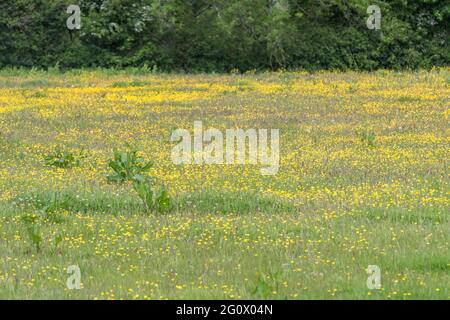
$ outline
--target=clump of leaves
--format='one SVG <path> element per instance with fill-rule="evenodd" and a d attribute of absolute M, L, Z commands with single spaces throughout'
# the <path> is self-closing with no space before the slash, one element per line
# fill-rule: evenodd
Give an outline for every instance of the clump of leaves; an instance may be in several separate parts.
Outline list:
<path fill-rule="evenodd" d="M 43 240 L 39 227 L 43 223 L 61 223 L 63 222 L 62 218 L 55 214 L 48 211 L 50 209 L 44 208 L 46 209 L 41 210 L 36 214 L 27 214 L 21 217 L 21 221 L 24 225 L 30 242 L 32 246 L 34 246 L 37 252 L 41 251 Z M 55 238 L 53 248 L 51 251 L 52 253 L 56 253 L 58 249 L 59 244 L 62 242 L 63 238 L 61 234 L 58 234 Z"/>
<path fill-rule="evenodd" d="M 133 186 L 134 189 L 143 203 L 147 213 L 154 211 L 161 213 L 169 211 L 171 207 L 171 200 L 169 196 L 167 188 L 163 185 L 158 188 L 153 184 L 153 179 L 147 178 L 142 181 L 138 180 L 134 181 Z"/>
<path fill-rule="evenodd" d="M 260 274 L 256 283 L 256 285 L 252 293 L 260 298 L 264 299 L 268 299 L 272 294 L 274 291 L 278 293 L 279 283 L 281 280 L 282 275 L 279 273 L 271 273 L 269 274 Z"/>
<path fill-rule="evenodd" d="M 109 162 L 109 166 L 114 172 L 110 175 L 107 178 L 110 183 L 117 183 L 132 182 L 133 188 L 143 203 L 147 213 L 154 211 L 159 212 L 166 212 L 170 210 L 171 206 L 171 201 L 167 189 L 164 185 L 158 186 L 153 178 L 147 176 L 147 172 L 153 167 L 153 162 L 147 161 L 139 155 L 137 150 L 127 145 L 128 150 L 124 151 L 114 150 L 114 158 Z"/>
<path fill-rule="evenodd" d="M 57 251 L 58 253 L 59 246 L 60 244 L 63 240 L 63 236 L 60 234 L 59 234 L 55 237 L 53 247 L 51 251 L 54 255 Z"/>
<path fill-rule="evenodd" d="M 362 143 L 369 147 L 375 147 L 375 144 L 376 136 L 374 133 L 362 132 L 360 135 L 360 139 Z"/>
<path fill-rule="evenodd" d="M 80 166 L 81 160 L 85 158 L 85 155 L 83 154 L 83 150 L 78 154 L 77 155 L 72 152 L 68 151 L 66 151 L 56 150 L 56 151 L 52 153 L 45 157 L 45 162 L 47 166 L 52 166 L 60 168 L 68 168 Z"/>
<path fill-rule="evenodd" d="M 114 150 L 114 155 L 113 159 L 109 163 L 109 167 L 115 172 L 107 177 L 107 178 L 110 183 L 122 183 L 128 181 L 139 181 L 143 182 L 145 179 L 145 173 L 152 168 L 153 164 L 152 162 L 146 162 L 143 158 L 138 155 L 138 151 L 127 146 L 128 150 L 124 151 Z"/>
<path fill-rule="evenodd" d="M 21 218 L 21 220 L 25 225 L 27 232 L 28 238 L 31 243 L 35 248 L 38 253 L 41 249 L 42 238 L 36 226 L 36 222 L 38 218 L 36 215 L 26 215 Z"/>

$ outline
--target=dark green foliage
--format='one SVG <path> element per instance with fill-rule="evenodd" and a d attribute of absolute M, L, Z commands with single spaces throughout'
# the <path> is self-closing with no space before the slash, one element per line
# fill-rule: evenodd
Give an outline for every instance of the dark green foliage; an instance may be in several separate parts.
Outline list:
<path fill-rule="evenodd" d="M 109 163 L 110 168 L 115 172 L 107 177 L 107 178 L 110 183 L 122 183 L 128 181 L 135 181 L 144 182 L 145 178 L 144 174 L 153 167 L 153 162 L 146 162 L 143 158 L 138 155 L 138 151 L 130 148 L 126 151 L 122 151 L 114 150 L 114 157 Z"/>
<path fill-rule="evenodd" d="M 55 213 L 48 211 L 47 207 L 43 210 L 39 210 L 38 214 L 26 214 L 21 217 L 21 222 L 25 227 L 29 242 L 33 246 L 34 246 L 37 252 L 40 252 L 42 247 L 43 239 L 40 231 L 43 224 L 48 223 L 56 224 L 57 223 L 63 223 L 64 219 Z M 53 254 L 57 252 L 59 244 L 64 240 L 62 234 L 59 234 L 54 238 L 53 247 L 50 249 Z"/>
<path fill-rule="evenodd" d="M 78 155 L 76 155 L 72 152 L 68 151 L 64 151 L 56 150 L 56 151 L 52 153 L 45 157 L 45 162 L 47 166 L 52 166 L 60 168 L 68 168 L 75 167 L 80 165 L 82 159 L 85 158 L 85 157 L 82 150 Z"/>
<path fill-rule="evenodd" d="M 147 213 L 153 211 L 160 212 L 168 212 L 171 208 L 171 201 L 167 190 L 165 186 L 160 186 L 158 190 L 154 185 L 152 179 L 146 179 L 143 181 L 136 181 L 133 183 L 133 187 L 142 201 L 144 205 L 145 209 Z"/>
<path fill-rule="evenodd" d="M 109 182 L 118 183 L 129 182 L 133 182 L 133 188 L 141 199 L 147 213 L 154 211 L 159 212 L 168 212 L 171 208 L 171 201 L 165 186 L 160 186 L 158 190 L 155 183 L 155 179 L 147 176 L 146 174 L 153 166 L 153 162 L 146 162 L 143 158 L 138 155 L 138 151 L 132 148 L 128 145 L 128 150 L 124 152 L 116 150 L 114 152 L 114 159 L 109 162 L 109 166 L 114 170 L 113 174 L 107 177 Z"/>
<path fill-rule="evenodd" d="M 260 274 L 259 276 L 252 294 L 261 299 L 269 299 L 273 294 L 273 292 L 278 292 L 278 289 L 283 277 L 283 273 L 277 272 L 279 273 Z"/>
<path fill-rule="evenodd" d="M 369 147 L 375 147 L 375 144 L 376 136 L 374 133 L 366 132 L 362 132 L 360 135 L 360 139 L 363 144 Z"/>
<path fill-rule="evenodd" d="M 290 68 L 298 68 L 311 70 L 326 69 L 341 69 L 370 70 L 378 68 L 410 69 L 449 65 L 450 59 L 450 2 L 438 0 L 379 0 L 375 1 L 363 0 L 168 0 L 108 0 L 77 1 L 82 11 L 81 30 L 69 31 L 66 27 L 68 2 L 60 0 L 8 0 L 0 3 L 0 67 L 25 67 L 50 68 L 54 73 L 66 68 L 95 67 L 134 68 L 141 71 L 219 71 Z M 366 27 L 367 9 L 370 4 L 378 4 L 382 12 L 382 30 L 370 30 Z"/>
<path fill-rule="evenodd" d="M 37 252 L 39 252 L 41 248 L 42 238 L 36 226 L 36 224 L 38 217 L 33 215 L 25 215 L 21 217 L 21 222 L 25 225 L 29 241 L 35 248 Z"/>

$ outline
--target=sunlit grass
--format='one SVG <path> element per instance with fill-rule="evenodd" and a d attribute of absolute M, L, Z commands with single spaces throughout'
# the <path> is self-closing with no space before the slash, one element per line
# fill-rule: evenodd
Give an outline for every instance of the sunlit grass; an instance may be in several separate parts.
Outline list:
<path fill-rule="evenodd" d="M 448 125 L 450 99 L 449 70 L 443 69 L 430 72 L 406 73 L 275 73 L 248 75 L 148 75 L 101 71 L 70 72 L 66 74 L 16 71 L 0 72 L 0 286 L 0 298 L 193 299 L 233 299 L 390 298 L 395 299 L 450 298 L 449 208 L 450 200 L 449 176 L 450 130 Z M 261 176 L 259 166 L 197 165 L 176 166 L 172 163 L 170 133 L 177 128 L 192 130 L 194 120 L 202 120 L 205 127 L 226 128 L 280 128 L 280 170 L 276 176 Z M 164 214 L 147 214 L 130 184 L 109 184 L 107 178 L 111 173 L 108 163 L 113 149 L 122 147 L 126 142 L 138 146 L 144 159 L 155 161 L 150 173 L 168 187 L 173 201 L 172 212 Z M 79 164 L 62 168 L 46 165 L 46 158 L 57 150 L 83 156 Z M 368 265 L 378 265 L 382 273 L 382 290 L 369 290 L 366 285 Z M 29 238 L 23 215 L 37 216 L 36 230 L 43 239 L 38 251 Z M 82 290 L 66 289 L 67 269 L 72 264 L 81 268 Z"/>

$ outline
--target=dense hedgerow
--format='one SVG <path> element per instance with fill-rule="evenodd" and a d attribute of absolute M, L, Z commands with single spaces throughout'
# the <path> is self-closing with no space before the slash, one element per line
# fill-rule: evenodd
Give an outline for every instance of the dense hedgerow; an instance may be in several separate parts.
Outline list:
<path fill-rule="evenodd" d="M 450 2 L 434 0 L 405 1 L 401 0 L 327 0 L 323 1 L 301 0 L 200 0 L 196 1 L 174 0 L 159 1 L 153 0 L 71 1 L 80 5 L 82 14 L 82 30 L 69 31 L 66 27 L 68 1 L 59 0 L 8 0 L 0 3 L 0 67 L 12 67 L 19 66 L 45 68 L 57 66 L 64 68 L 99 67 L 119 68 L 132 67 L 144 67 L 150 71 L 182 71 L 197 72 L 264 69 L 297 68 L 312 70 L 323 69 L 342 69 L 371 70 L 379 68 L 412 69 L 448 65 L 450 61 L 449 32 Z M 381 30 L 370 30 L 366 27 L 367 9 L 370 4 L 378 4 L 382 12 Z"/>

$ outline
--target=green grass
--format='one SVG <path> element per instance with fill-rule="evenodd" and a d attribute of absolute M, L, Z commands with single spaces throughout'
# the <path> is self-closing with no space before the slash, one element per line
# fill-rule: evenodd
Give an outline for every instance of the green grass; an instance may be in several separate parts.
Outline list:
<path fill-rule="evenodd" d="M 375 73 L 273 73 L 249 75 L 153 75 L 140 70 L 129 71 L 107 70 L 61 72 L 0 70 L 0 262 L 0 299 L 372 299 L 449 299 L 450 286 L 448 144 L 448 70 L 397 74 L 387 71 Z M 276 176 L 261 176 L 258 166 L 175 166 L 171 161 L 170 132 L 177 128 L 192 128 L 193 121 L 203 119 L 205 126 L 220 128 L 281 128 L 281 167 Z M 107 177 L 113 173 L 108 164 L 115 148 L 122 148 L 125 142 L 137 145 L 145 161 L 154 161 L 154 167 L 147 173 L 168 187 L 174 205 L 168 213 L 148 213 L 129 182 L 120 184 L 108 183 Z M 46 160 L 57 149 L 77 155 L 86 150 L 79 163 L 62 168 L 47 165 Z M 381 270 L 382 290 L 369 290 L 366 286 L 368 265 L 378 265 Z M 80 267 L 82 290 L 67 290 L 67 268 L 73 265 Z"/>
<path fill-rule="evenodd" d="M 138 199 L 124 195 L 113 197 L 107 194 L 77 194 L 67 191 L 60 193 L 47 193 L 19 196 L 13 205 L 2 207 L 2 241 L 0 247 L 5 262 L 0 270 L 4 285 L 0 289 L 0 296 L 11 298 L 42 298 L 49 299 L 72 298 L 114 298 L 235 299 L 294 299 L 340 298 L 357 299 L 373 297 L 386 298 L 447 298 L 445 283 L 449 278 L 448 250 L 445 246 L 448 229 L 441 219 L 402 219 L 399 210 L 394 209 L 381 213 L 374 212 L 367 216 L 362 214 L 330 220 L 323 216 L 309 216 L 297 211 L 291 204 L 258 197 L 251 194 L 243 195 L 204 193 L 178 197 L 174 212 L 162 215 L 144 215 Z M 384 266 L 382 293 L 373 292 L 368 296 L 365 268 L 374 263 Z M 39 252 L 27 238 L 25 225 L 19 218 L 25 214 L 35 214 L 42 217 L 36 224 L 43 241 Z M 78 265 L 82 273 L 83 290 L 70 290 L 65 289 L 66 270 L 69 265 Z M 55 249 L 57 235 L 64 235 L 61 244 Z M 14 267 L 16 260 L 21 261 L 21 268 Z M 422 216 L 432 216 L 434 213 L 424 211 Z M 20 244 L 13 240 L 21 238 Z"/>
<path fill-rule="evenodd" d="M 222 215 L 204 213 L 209 204 L 211 212 L 219 207 L 212 202 L 204 203 L 197 211 L 190 206 L 188 212 L 174 212 L 168 215 L 150 216 L 137 213 L 112 214 L 117 208 L 126 213 L 128 200 L 130 208 L 137 208 L 138 204 L 128 199 L 121 199 L 122 207 L 109 208 L 104 198 L 79 199 L 68 194 L 51 201 L 53 213 L 36 223 L 43 240 L 40 252 L 27 240 L 26 229 L 18 217 L 25 212 L 38 212 L 32 208 L 24 209 L 10 208 L 11 212 L 0 219 L 2 226 L 1 250 L 4 261 L 0 270 L 4 285 L 0 289 L 0 296 L 11 298 L 155 298 L 217 299 L 238 298 L 246 299 L 263 298 L 277 299 L 294 298 L 342 298 L 357 299 L 369 297 L 365 282 L 367 265 L 375 263 L 383 266 L 383 290 L 379 293 L 374 292 L 374 297 L 411 298 L 435 297 L 446 298 L 445 284 L 449 277 L 448 255 L 444 246 L 448 229 L 443 225 L 421 225 L 406 223 L 390 223 L 387 230 L 385 221 L 376 221 L 362 217 L 342 217 L 329 223 L 323 218 L 306 216 L 299 213 L 271 213 L 254 211 L 250 214 L 230 213 Z M 83 290 L 65 290 L 66 270 L 69 265 L 78 265 L 82 273 Z M 251 202 L 236 201 L 234 210 L 248 210 Z M 64 235 L 59 248 L 54 249 L 55 240 L 60 233 Z M 47 204 L 45 197 L 34 197 L 38 205 Z M 392 229 L 401 230 L 394 239 Z M 268 284 L 259 277 L 269 277 Z M 17 261 L 21 261 L 20 268 L 15 267 Z M 21 242 L 14 241 L 17 237 L 21 238 Z M 180 203 L 189 203 L 185 198 Z M 281 205 L 272 203 L 268 207 Z M 364 229 L 353 227 L 364 225 Z"/>

